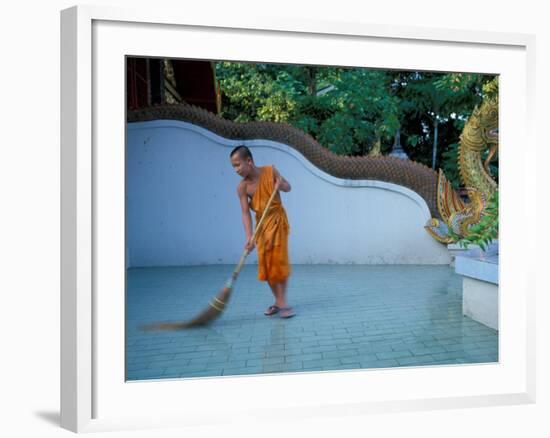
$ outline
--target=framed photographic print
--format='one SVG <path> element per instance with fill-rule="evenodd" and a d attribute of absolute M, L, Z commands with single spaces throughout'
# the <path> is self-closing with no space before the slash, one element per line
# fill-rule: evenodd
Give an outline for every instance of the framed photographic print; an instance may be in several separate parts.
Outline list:
<path fill-rule="evenodd" d="M 237 20 L 162 11 L 77 6 L 61 11 L 62 91 L 62 426 L 75 432 L 217 423 L 265 417 L 272 408 L 295 417 L 450 407 L 530 403 L 534 396 L 534 312 L 530 286 L 534 275 L 522 253 L 530 252 L 534 233 L 523 226 L 533 219 L 527 204 L 534 199 L 535 174 L 526 161 L 535 147 L 529 124 L 533 115 L 534 37 L 527 35 L 258 18 Z M 513 151 L 522 143 L 522 155 Z"/>

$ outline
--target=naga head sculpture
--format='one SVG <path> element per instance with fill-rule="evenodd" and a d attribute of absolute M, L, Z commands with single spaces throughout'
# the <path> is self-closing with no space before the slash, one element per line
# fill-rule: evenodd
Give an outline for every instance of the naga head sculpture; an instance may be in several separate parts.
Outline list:
<path fill-rule="evenodd" d="M 476 107 L 465 126 L 460 138 L 462 144 L 470 150 L 480 152 L 490 147 L 498 146 L 498 98 L 486 98 L 479 107 Z"/>

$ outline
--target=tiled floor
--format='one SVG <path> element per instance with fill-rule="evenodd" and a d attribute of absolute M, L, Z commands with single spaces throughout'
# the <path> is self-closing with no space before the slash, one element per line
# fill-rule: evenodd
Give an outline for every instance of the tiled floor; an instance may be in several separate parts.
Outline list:
<path fill-rule="evenodd" d="M 151 322 L 189 320 L 206 307 L 211 297 L 218 292 L 234 267 L 226 265 L 212 266 L 156 268 L 133 268 L 127 270 L 127 380 L 252 374 L 261 373 L 316 371 L 367 368 L 491 362 L 498 362 L 498 332 L 463 316 L 461 308 L 461 280 L 449 266 L 294 265 L 289 282 L 288 297 L 297 314 L 293 319 L 282 319 L 277 316 L 265 317 L 263 312 L 273 301 L 267 284 L 256 279 L 256 267 L 252 265 L 243 267 L 228 306 L 222 316 L 207 327 L 176 331 L 142 332 L 138 327 Z"/>

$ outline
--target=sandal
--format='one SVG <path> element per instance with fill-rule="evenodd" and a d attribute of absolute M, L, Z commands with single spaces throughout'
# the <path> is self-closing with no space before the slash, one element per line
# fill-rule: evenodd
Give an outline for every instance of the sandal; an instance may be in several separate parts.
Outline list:
<path fill-rule="evenodd" d="M 272 305 L 268 307 L 264 313 L 264 315 L 269 316 L 273 315 L 277 313 L 281 310 L 278 306 L 274 305 Z"/>
<path fill-rule="evenodd" d="M 280 315 L 281 318 L 289 318 L 295 316 L 295 312 L 293 311 L 292 307 L 283 307 L 285 308 L 280 308 L 279 311 L 281 312 Z"/>

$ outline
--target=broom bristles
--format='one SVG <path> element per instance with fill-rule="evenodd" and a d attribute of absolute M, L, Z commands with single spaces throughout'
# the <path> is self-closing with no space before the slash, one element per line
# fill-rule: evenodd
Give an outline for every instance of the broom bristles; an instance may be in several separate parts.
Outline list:
<path fill-rule="evenodd" d="M 155 323 L 147 325 L 141 327 L 141 329 L 145 331 L 164 330 L 177 330 L 205 325 L 211 322 L 222 314 L 231 292 L 232 288 L 227 286 L 229 283 L 232 287 L 232 279 L 230 279 L 220 291 L 217 296 L 213 297 L 208 306 L 197 316 L 193 319 L 188 321 L 169 323 Z"/>

